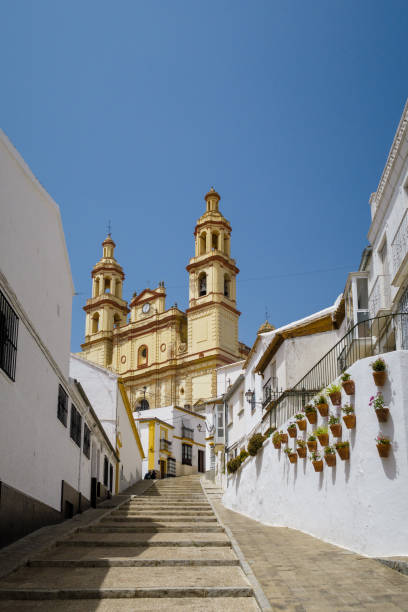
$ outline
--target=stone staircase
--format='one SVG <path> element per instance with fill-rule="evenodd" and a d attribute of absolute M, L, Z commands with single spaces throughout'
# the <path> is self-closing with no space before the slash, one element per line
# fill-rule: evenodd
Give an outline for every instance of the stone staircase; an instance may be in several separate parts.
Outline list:
<path fill-rule="evenodd" d="M 106 513 L 100 520 L 80 529 L 68 538 L 57 541 L 55 547 L 46 553 L 31 559 L 27 565 L 0 581 L 0 610 L 21 611 L 44 610 L 48 612 L 77 611 L 152 611 L 164 608 L 172 610 L 249 611 L 259 610 L 251 585 L 242 570 L 223 527 L 219 524 L 196 475 L 156 481 L 142 496 L 131 496 L 125 502 Z"/>

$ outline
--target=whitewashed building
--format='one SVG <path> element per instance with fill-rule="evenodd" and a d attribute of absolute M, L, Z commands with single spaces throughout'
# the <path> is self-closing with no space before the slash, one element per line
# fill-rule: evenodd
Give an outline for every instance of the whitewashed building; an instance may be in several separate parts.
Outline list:
<path fill-rule="evenodd" d="M 0 504 L 1 544 L 6 544 L 43 525 L 59 521 L 90 504 L 91 474 L 90 459 L 84 455 L 84 436 L 92 444 L 94 437 L 111 463 L 115 463 L 112 452 L 90 410 L 83 408 L 78 392 L 69 382 L 69 365 L 72 297 L 74 289 L 59 209 L 2 131 L 0 131 L 0 432 Z M 90 436 L 84 425 L 91 429 Z"/>
<path fill-rule="evenodd" d="M 206 420 L 204 415 L 173 405 L 166 407 L 139 411 L 135 413 L 135 421 L 140 429 L 140 435 L 145 456 L 142 470 L 143 478 L 148 471 L 155 470 L 158 478 L 186 475 L 205 472 L 205 454 Z"/>
<path fill-rule="evenodd" d="M 119 376 L 111 371 L 90 362 L 78 356 L 71 354 L 70 365 L 70 375 L 81 383 L 107 435 L 119 458 L 119 462 L 117 468 L 115 493 L 121 492 L 142 478 L 142 462 L 144 454 L 140 438 L 135 423 L 124 385 Z"/>

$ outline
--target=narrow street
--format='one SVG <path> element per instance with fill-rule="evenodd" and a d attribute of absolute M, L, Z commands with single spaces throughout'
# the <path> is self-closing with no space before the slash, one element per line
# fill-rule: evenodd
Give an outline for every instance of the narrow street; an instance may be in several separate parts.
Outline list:
<path fill-rule="evenodd" d="M 32 557 L 29 564 L 0 581 L 0 610 L 88 611 L 95 610 L 107 611 L 179 609 L 191 610 L 256 611 L 258 607 L 253 596 L 253 589 L 240 567 L 230 541 L 219 524 L 204 494 L 198 477 L 193 476 L 154 482 L 142 496 L 133 496 L 104 517 L 87 526 L 81 528 L 72 536 L 57 541 L 55 547 L 44 554 Z"/>

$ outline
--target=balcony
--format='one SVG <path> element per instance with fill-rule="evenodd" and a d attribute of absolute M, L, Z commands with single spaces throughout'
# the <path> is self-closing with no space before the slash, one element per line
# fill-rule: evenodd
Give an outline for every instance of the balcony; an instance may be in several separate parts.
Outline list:
<path fill-rule="evenodd" d="M 168 439 L 160 439 L 160 451 L 164 451 L 171 452 L 171 450 L 172 442 L 167 440 Z"/>
<path fill-rule="evenodd" d="M 263 387 L 263 393 L 262 408 L 265 409 L 271 402 L 275 400 L 279 397 L 282 392 L 278 390 L 278 381 L 276 377 L 271 377 Z"/>
<path fill-rule="evenodd" d="M 194 430 L 191 428 L 185 427 L 183 424 L 182 427 L 182 438 L 186 438 L 192 440 L 194 440 Z"/>
<path fill-rule="evenodd" d="M 399 287 L 404 279 L 408 268 L 408 213 L 406 211 L 392 242 L 391 249 L 392 262 L 393 276 L 392 285 Z"/>
<path fill-rule="evenodd" d="M 391 306 L 390 275 L 378 275 L 369 296 L 369 315 L 371 319 L 378 316 L 380 311 L 389 311 Z M 384 312 L 379 314 L 385 314 Z"/>

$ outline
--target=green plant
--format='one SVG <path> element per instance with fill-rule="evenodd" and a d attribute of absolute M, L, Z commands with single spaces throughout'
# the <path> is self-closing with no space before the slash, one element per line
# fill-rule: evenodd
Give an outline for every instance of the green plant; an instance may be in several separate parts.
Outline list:
<path fill-rule="evenodd" d="M 327 388 L 327 392 L 329 395 L 335 393 L 341 392 L 341 386 L 338 384 L 333 383 Z"/>
<path fill-rule="evenodd" d="M 341 441 L 343 442 L 339 442 L 335 443 L 335 447 L 338 448 L 345 448 L 349 447 L 349 442 L 347 441 Z"/>
<path fill-rule="evenodd" d="M 248 451 L 246 449 L 242 449 L 238 457 L 241 465 L 249 455 Z"/>
<path fill-rule="evenodd" d="M 290 422 L 287 428 L 287 429 L 291 429 L 296 428 L 296 423 L 294 422 Z"/>
<path fill-rule="evenodd" d="M 320 394 L 314 402 L 316 404 L 314 405 L 325 404 L 327 403 L 327 399 L 325 395 L 324 394 Z"/>
<path fill-rule="evenodd" d="M 384 408 L 384 400 L 383 396 L 381 392 L 377 392 L 376 396 L 372 396 L 370 397 L 369 406 L 375 409 L 379 409 Z"/>
<path fill-rule="evenodd" d="M 297 420 L 303 420 L 305 416 L 304 413 L 299 413 L 295 415 L 294 414 L 294 418 Z"/>
<path fill-rule="evenodd" d="M 351 376 L 349 373 L 345 372 L 343 372 L 343 375 L 342 373 L 341 378 L 342 382 L 346 382 L 346 381 L 350 380 Z"/>
<path fill-rule="evenodd" d="M 353 414 L 354 414 L 354 407 L 349 404 L 345 404 L 344 406 L 343 404 L 342 410 L 346 415 Z"/>
<path fill-rule="evenodd" d="M 340 419 L 339 418 L 334 416 L 335 415 L 330 415 L 328 422 L 329 425 L 335 425 L 339 423 L 340 421 Z"/>
<path fill-rule="evenodd" d="M 386 364 L 384 360 L 380 357 L 381 358 L 378 358 L 370 364 L 372 368 L 373 371 L 384 371 L 386 368 Z"/>
<path fill-rule="evenodd" d="M 239 457 L 237 457 L 230 459 L 227 463 L 227 470 L 228 474 L 234 473 L 240 467 L 241 463 Z"/>
<path fill-rule="evenodd" d="M 319 461 L 321 460 L 321 456 L 319 451 L 315 451 L 311 453 L 310 457 L 309 457 L 311 461 Z"/>
<path fill-rule="evenodd" d="M 284 448 L 284 452 L 288 455 L 293 454 L 294 452 L 294 450 L 290 448 L 286 448 L 285 450 Z"/>
<path fill-rule="evenodd" d="M 391 444 L 390 438 L 384 437 L 380 432 L 375 439 L 376 443 L 378 444 L 382 444 L 387 445 Z"/>
<path fill-rule="evenodd" d="M 302 448 L 306 446 L 306 442 L 302 439 L 296 439 L 296 443 L 298 447 L 302 447 Z"/>
<path fill-rule="evenodd" d="M 305 411 L 305 413 L 316 413 L 316 408 L 314 406 L 310 405 L 306 405 L 304 409 Z"/>
<path fill-rule="evenodd" d="M 279 431 L 275 431 L 272 437 L 272 441 L 275 443 L 279 442 L 280 440 L 280 433 Z"/>
<path fill-rule="evenodd" d="M 249 439 L 248 444 L 247 450 L 251 456 L 255 456 L 260 448 L 261 448 L 265 439 L 263 435 L 259 433 L 256 433 Z"/>
<path fill-rule="evenodd" d="M 328 434 L 328 429 L 329 428 L 320 426 L 314 432 L 317 436 L 321 435 Z"/>
<path fill-rule="evenodd" d="M 335 448 L 332 446 L 326 446 L 324 450 L 324 454 L 327 455 L 335 454 Z"/>
<path fill-rule="evenodd" d="M 308 437 L 308 441 L 316 441 L 316 436 L 314 434 L 310 434 Z"/>
<path fill-rule="evenodd" d="M 272 427 L 271 427 L 269 428 L 268 428 L 264 434 L 265 439 L 269 437 L 275 430 L 276 432 L 276 428 Z"/>

